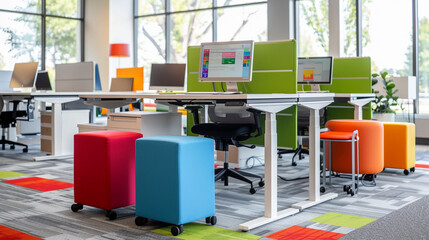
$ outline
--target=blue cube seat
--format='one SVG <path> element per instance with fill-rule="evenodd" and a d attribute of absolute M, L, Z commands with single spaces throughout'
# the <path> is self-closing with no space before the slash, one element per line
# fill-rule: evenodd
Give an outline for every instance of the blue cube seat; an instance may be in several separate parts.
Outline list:
<path fill-rule="evenodd" d="M 152 137 L 140 138 L 136 142 L 136 225 L 143 225 L 150 219 L 177 225 L 172 228 L 173 235 L 179 235 L 183 230 L 183 224 L 200 219 L 205 218 L 207 223 L 216 224 L 215 211 L 214 165 L 214 141 L 208 138 L 184 136 L 154 136 Z"/>

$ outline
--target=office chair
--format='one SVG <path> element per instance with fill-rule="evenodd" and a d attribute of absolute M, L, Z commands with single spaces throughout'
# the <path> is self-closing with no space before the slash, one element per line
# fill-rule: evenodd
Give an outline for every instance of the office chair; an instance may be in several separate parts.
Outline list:
<path fill-rule="evenodd" d="M 228 155 L 229 145 L 234 145 L 238 147 L 246 147 L 253 148 L 256 146 L 245 146 L 239 142 L 255 137 L 260 136 L 262 133 L 259 116 L 260 116 L 260 111 L 253 109 L 246 109 L 246 105 L 238 106 L 226 106 L 222 104 L 208 107 L 208 112 L 211 122 L 212 123 L 199 123 L 199 118 L 198 111 L 202 106 L 189 106 L 185 108 L 188 109 L 192 112 L 195 125 L 191 128 L 192 132 L 215 140 L 215 150 L 224 151 L 225 157 L 224 167 L 215 170 L 215 181 L 216 181 L 222 178 L 225 186 L 228 186 L 228 176 L 248 183 L 251 185 L 250 192 L 253 195 L 256 191 L 253 185 L 253 181 L 244 176 L 247 176 L 260 179 L 259 184 L 260 188 L 264 186 L 264 181 L 262 177 L 257 175 L 229 168 L 228 159 Z M 253 136 L 252 134 L 256 132 Z"/>
<path fill-rule="evenodd" d="M 303 153 L 304 154 L 309 154 L 309 150 L 303 147 L 303 145 L 302 140 L 304 136 L 308 135 L 309 128 L 310 110 L 304 107 L 298 105 L 297 122 L 298 145 L 298 146 L 295 150 L 285 149 L 278 149 L 277 153 L 279 158 L 282 158 L 281 154 L 291 153 L 295 153 L 293 154 L 291 166 L 297 166 L 296 157 L 300 160 L 304 159 Z M 322 127 L 325 123 L 327 119 L 327 113 L 326 108 L 324 108 L 319 111 L 320 119 L 320 124 Z"/>
<path fill-rule="evenodd" d="M 21 101 L 22 100 L 17 100 L 9 101 L 13 103 L 13 110 L 11 111 L 2 111 L 0 114 L 0 123 L 2 130 L 2 137 L 0 141 L 0 143 L 2 146 L 2 150 L 5 150 L 5 145 L 7 144 L 11 145 L 9 149 L 15 149 L 15 145 L 22 146 L 24 147 L 23 152 L 28 152 L 28 145 L 22 143 L 11 141 L 6 139 L 5 134 L 5 130 L 12 126 L 13 127 L 17 126 L 16 125 L 17 120 L 28 120 L 29 104 L 30 99 L 29 101 L 27 98 L 27 109 L 26 111 L 22 110 L 17 110 L 18 106 L 18 105 Z M 0 110 L 2 110 L 4 106 L 3 98 L 0 95 Z M 20 118 L 24 118 L 22 117 L 27 117 L 27 119 L 17 119 Z"/>

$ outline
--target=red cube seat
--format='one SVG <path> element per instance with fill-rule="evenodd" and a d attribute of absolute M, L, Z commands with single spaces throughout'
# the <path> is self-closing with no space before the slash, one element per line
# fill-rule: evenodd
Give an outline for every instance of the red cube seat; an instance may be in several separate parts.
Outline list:
<path fill-rule="evenodd" d="M 96 131 L 92 132 L 79 133 L 74 136 L 74 199 L 76 203 L 72 205 L 72 211 L 76 212 L 81 209 L 86 205 L 99 208 L 106 210 L 106 216 L 112 219 L 116 219 L 116 213 L 112 209 L 123 207 L 135 204 L 135 140 L 142 137 L 141 133 L 114 131 Z"/>

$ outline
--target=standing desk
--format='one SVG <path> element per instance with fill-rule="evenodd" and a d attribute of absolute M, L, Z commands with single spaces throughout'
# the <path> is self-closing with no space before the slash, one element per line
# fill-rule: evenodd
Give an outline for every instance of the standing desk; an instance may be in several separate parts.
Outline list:
<path fill-rule="evenodd" d="M 201 105 L 207 105 L 237 101 L 244 102 L 247 107 L 256 109 L 266 113 L 265 124 L 265 183 L 264 216 L 239 225 L 240 229 L 246 231 L 297 213 L 306 208 L 337 197 L 335 193 L 320 195 L 320 156 L 319 115 L 319 109 L 324 107 L 334 101 L 334 93 L 279 94 L 168 94 L 160 94 L 128 93 L 110 92 L 112 93 L 105 93 L 83 94 L 79 95 L 86 103 L 104 107 L 114 105 L 126 104 L 133 99 L 142 98 L 153 98 L 159 103 L 169 105 L 169 111 L 177 111 L 177 106 L 190 105 L 188 104 Z M 290 208 L 281 211 L 277 211 L 277 144 L 276 113 L 292 106 L 298 104 L 311 109 L 310 120 L 310 146 L 312 150 L 310 156 L 309 200 L 295 204 Z"/>
<path fill-rule="evenodd" d="M 62 108 L 60 104 L 74 101 L 79 100 L 78 95 L 83 93 L 71 92 L 53 92 L 49 93 L 39 92 L 0 92 L 0 96 L 1 95 L 5 101 L 18 100 L 30 99 L 34 99 L 41 102 L 48 103 L 52 103 L 52 114 L 53 130 L 52 134 L 54 143 L 52 150 L 52 154 L 47 156 L 34 157 L 33 160 L 36 161 L 48 160 L 57 159 L 64 159 L 72 157 L 72 155 L 65 155 L 63 152 L 63 147 L 61 142 L 62 136 L 62 120 L 61 122 Z"/>

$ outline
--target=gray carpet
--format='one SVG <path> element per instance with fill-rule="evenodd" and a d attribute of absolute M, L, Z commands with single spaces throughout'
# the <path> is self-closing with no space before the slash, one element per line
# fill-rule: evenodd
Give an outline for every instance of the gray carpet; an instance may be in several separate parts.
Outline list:
<path fill-rule="evenodd" d="M 404 239 L 429 239 L 429 196 L 426 196 L 421 199 L 393 212 L 378 220 L 353 231 L 341 238 L 345 240 L 360 239 L 377 239 L 381 240 Z"/>
<path fill-rule="evenodd" d="M 71 212 L 70 206 L 73 202 L 73 188 L 47 192 L 41 192 L 5 183 L 4 179 L 0 179 L 0 224 L 47 240 L 68 239 L 173 239 L 150 231 L 165 226 L 166 224 L 150 220 L 146 226 L 139 227 L 134 224 L 135 210 L 134 206 L 118 209 L 118 219 L 114 221 L 107 220 L 102 210 L 85 206 L 83 210 L 76 213 Z M 295 225 L 309 228 L 325 230 L 345 234 L 351 234 L 356 229 L 313 222 L 309 220 L 330 212 L 334 212 L 379 219 L 420 199 L 429 194 L 429 169 L 418 168 L 415 173 L 405 176 L 401 170 L 388 169 L 377 176 L 377 187 L 361 187 L 358 196 L 351 197 L 342 191 L 342 184 L 349 183 L 350 179 L 340 178 L 333 179 L 334 187 L 327 187 L 327 192 L 335 192 L 339 194 L 337 198 L 307 209 L 297 214 L 251 230 L 248 233 L 260 236 L 262 240 L 268 235 Z M 228 187 L 223 186 L 221 181 L 216 182 L 216 215 L 218 219 L 217 227 L 238 231 L 238 225 L 263 215 L 264 211 L 264 192 L 260 187 L 254 195 L 249 194 L 249 185 L 232 179 Z M 27 174 L 29 176 L 36 176 L 73 183 L 73 159 L 68 160 L 37 162 L 31 160 L 33 156 L 40 155 L 39 138 L 26 138 L 29 143 L 29 153 L 23 154 L 20 149 L 0 151 L 0 171 L 13 171 Z M 279 210 L 287 208 L 294 203 L 306 200 L 308 196 L 308 179 L 285 181 L 278 179 L 278 206 Z M 279 161 L 278 171 L 280 176 L 290 179 L 299 178 L 308 176 L 308 158 L 298 161 L 298 166 L 291 167 L 291 155 L 284 155 Z M 408 228 L 406 238 L 393 236 L 388 239 L 421 239 L 421 228 Z M 416 151 L 416 163 L 429 164 L 429 151 Z M 263 173 L 263 167 L 254 167 L 250 171 L 257 173 Z M 358 239 L 378 239 L 372 236 Z M 402 224 L 400 218 L 397 223 Z M 203 223 L 204 219 L 197 222 Z M 390 225 L 385 228 L 391 229 Z"/>

